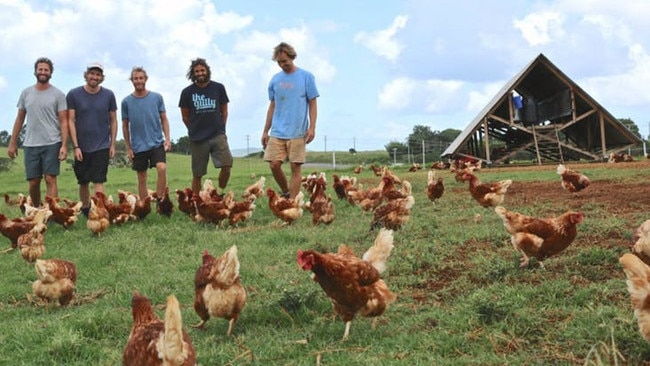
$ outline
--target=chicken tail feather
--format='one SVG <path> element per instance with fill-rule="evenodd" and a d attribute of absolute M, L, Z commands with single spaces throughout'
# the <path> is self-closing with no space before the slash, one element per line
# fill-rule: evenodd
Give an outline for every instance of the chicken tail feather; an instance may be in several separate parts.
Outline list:
<path fill-rule="evenodd" d="M 393 230 L 382 228 L 379 232 L 375 240 L 374 245 L 365 252 L 362 259 L 369 262 L 382 274 L 386 268 L 386 261 L 394 247 L 393 242 Z"/>
<path fill-rule="evenodd" d="M 170 295 L 167 299 L 167 304 L 165 314 L 165 331 L 164 336 L 159 341 L 158 348 L 160 358 L 172 364 L 182 364 L 184 360 L 188 357 L 188 352 L 183 340 L 182 319 L 179 303 L 177 299 L 174 295 Z"/>

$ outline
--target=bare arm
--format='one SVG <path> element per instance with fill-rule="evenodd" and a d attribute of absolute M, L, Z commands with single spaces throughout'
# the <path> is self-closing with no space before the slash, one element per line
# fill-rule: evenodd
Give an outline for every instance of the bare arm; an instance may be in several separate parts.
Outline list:
<path fill-rule="evenodd" d="M 129 124 L 129 120 L 126 118 L 122 120 L 122 133 L 123 137 L 126 147 L 127 151 L 127 155 L 130 160 L 132 160 L 134 156 L 132 149 L 130 138 Z"/>
<path fill-rule="evenodd" d="M 182 120 L 186 127 L 189 129 L 190 125 L 190 120 L 189 118 L 190 112 L 188 108 L 181 108 L 181 112 Z"/>
<path fill-rule="evenodd" d="M 8 156 L 12 159 L 17 158 L 17 139 L 24 124 L 26 116 L 26 110 L 22 109 L 18 109 L 18 110 L 10 138 L 8 149 Z"/>
<path fill-rule="evenodd" d="M 165 141 L 164 142 L 164 147 L 165 151 L 171 151 L 170 129 L 168 119 L 165 112 L 161 112 L 160 115 L 161 123 Z"/>
<path fill-rule="evenodd" d="M 58 116 L 60 123 L 61 136 L 61 140 L 62 144 L 59 153 L 59 160 L 62 161 L 66 159 L 68 151 L 67 148 L 67 144 L 69 132 L 68 114 L 67 110 L 63 110 L 58 112 Z"/>
<path fill-rule="evenodd" d="M 275 102 L 271 99 L 267 112 L 266 119 L 261 139 L 261 142 L 264 149 L 266 148 L 268 141 L 268 133 L 271 127 L 273 114 L 274 112 L 275 106 Z"/>
<path fill-rule="evenodd" d="M 75 159 L 80 161 L 84 159 L 80 148 L 79 147 L 76 130 L 76 111 L 73 109 L 68 109 L 68 126 L 70 138 L 73 146 L 73 152 Z"/>
<path fill-rule="evenodd" d="M 116 111 L 111 111 L 109 112 L 110 124 L 111 142 L 109 150 L 109 155 L 112 159 L 115 155 L 115 145 L 117 133 L 117 126 Z"/>
<path fill-rule="evenodd" d="M 307 144 L 314 140 L 315 136 L 315 132 L 317 115 L 317 98 L 312 98 L 309 102 L 309 126 L 305 136 L 306 142 Z"/>
<path fill-rule="evenodd" d="M 226 103 L 220 105 L 220 110 L 222 117 L 222 118 L 224 125 L 227 123 L 228 115 L 228 104 Z"/>

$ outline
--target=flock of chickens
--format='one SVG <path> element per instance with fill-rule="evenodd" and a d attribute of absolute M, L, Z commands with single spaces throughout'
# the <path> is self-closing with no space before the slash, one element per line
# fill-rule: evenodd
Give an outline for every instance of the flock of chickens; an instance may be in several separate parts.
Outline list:
<path fill-rule="evenodd" d="M 336 253 L 322 253 L 312 250 L 298 251 L 296 260 L 301 269 L 309 271 L 331 301 L 335 311 L 345 323 L 344 340 L 349 337 L 350 325 L 356 315 L 375 318 L 380 316 L 397 297 L 381 277 L 393 247 L 393 233 L 408 223 L 411 209 L 415 202 L 409 181 L 401 179 L 387 167 L 372 170 L 380 179 L 377 185 L 363 186 L 355 177 L 332 175 L 332 187 L 338 199 L 372 214 L 369 230 L 379 229 L 374 244 L 359 258 L 349 246 L 341 244 Z M 303 178 L 303 190 L 294 198 L 283 197 L 270 188 L 264 189 L 264 176 L 245 189 L 238 201 L 232 191 L 225 195 L 218 195 L 210 180 L 206 180 L 200 193 L 190 189 L 176 190 L 177 206 L 171 202 L 168 188 L 163 197 L 156 197 L 155 193 L 142 199 L 128 192 L 119 191 L 117 203 L 101 192 L 92 197 L 85 226 L 94 234 L 99 236 L 111 226 L 144 219 L 152 210 L 152 200 L 157 200 L 156 213 L 169 217 L 176 208 L 193 221 L 219 225 L 235 226 L 252 217 L 258 197 L 267 196 L 269 210 L 286 226 L 303 217 L 303 209 L 310 213 L 313 225 L 330 225 L 336 217 L 332 196 L 325 194 L 328 185 L 326 174 L 314 172 Z M 23 258 L 34 265 L 38 279 L 32 285 L 33 294 L 46 302 L 57 301 L 63 306 L 73 301 L 77 271 L 74 263 L 60 259 L 40 259 L 45 252 L 44 235 L 50 221 L 68 228 L 75 223 L 80 212 L 80 203 L 48 197 L 43 207 L 32 207 L 22 194 L 15 201 L 5 194 L 6 204 L 19 204 L 25 216 L 11 219 L 0 213 L 0 232 L 11 241 L 11 249 L 19 249 Z M 556 217 L 538 218 L 507 210 L 502 204 L 512 181 L 482 182 L 475 172 L 480 166 L 459 165 L 451 168 L 459 182 L 467 182 L 470 195 L 482 207 L 493 209 L 509 234 L 512 245 L 522 255 L 520 267 L 528 267 L 531 257 L 536 258 L 541 268 L 545 259 L 559 254 L 571 244 L 577 235 L 577 226 L 584 218 L 581 212 L 568 211 Z M 168 297 L 164 321 L 155 315 L 150 299 L 134 291 L 132 302 L 133 325 L 123 353 L 123 365 L 196 365 L 196 354 L 188 333 L 183 329 L 178 300 L 172 295 Z M 194 327 L 202 328 L 211 317 L 229 320 L 227 335 L 231 335 L 235 324 L 246 303 L 247 295 L 240 279 L 236 245 L 217 258 L 204 250 L 201 264 L 195 274 L 194 309 L 202 321 Z M 642 259 L 650 259 L 650 219 L 634 233 L 634 254 L 625 254 L 620 260 L 628 279 L 628 287 L 642 335 L 650 343 L 650 268 Z M 561 164 L 556 168 L 564 189 L 575 194 L 591 185 L 589 178 Z M 434 205 L 444 195 L 444 185 L 433 169 L 428 172 L 426 194 Z"/>

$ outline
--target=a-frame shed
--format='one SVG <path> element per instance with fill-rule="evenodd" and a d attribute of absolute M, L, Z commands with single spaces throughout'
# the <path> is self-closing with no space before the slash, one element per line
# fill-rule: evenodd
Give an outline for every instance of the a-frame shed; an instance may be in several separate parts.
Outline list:
<path fill-rule="evenodd" d="M 611 152 L 617 152 L 643 142 L 607 111 L 544 56 L 540 54 L 519 73 L 512 78 L 443 153 L 442 158 L 469 158 L 481 160 L 489 164 L 500 164 L 506 162 L 519 152 L 527 151 L 535 155 L 538 162 L 547 161 L 601 161 L 607 158 Z"/>

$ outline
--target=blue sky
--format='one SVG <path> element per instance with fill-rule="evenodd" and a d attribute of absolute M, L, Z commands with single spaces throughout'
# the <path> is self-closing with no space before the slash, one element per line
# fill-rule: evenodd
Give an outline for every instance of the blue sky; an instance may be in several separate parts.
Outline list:
<path fill-rule="evenodd" d="M 190 82 L 184 77 L 191 59 L 204 56 L 212 68 L 213 79 L 224 83 L 230 96 L 228 132 L 231 149 L 258 148 L 268 102 L 266 89 L 269 78 L 281 69 L 271 60 L 272 48 L 282 40 L 294 45 L 298 54 L 295 64 L 314 73 L 320 93 L 316 140 L 309 145 L 310 150 L 376 150 L 393 141 L 404 142 L 415 125 L 427 125 L 433 130 L 464 129 L 507 81 L 541 52 L 617 118 L 634 119 L 644 137 L 650 133 L 650 58 L 648 52 L 650 33 L 650 8 L 645 0 L 614 2 L 607 0 L 565 0 L 551 1 L 491 0 L 477 1 L 467 0 L 343 1 L 337 0 L 310 2 L 299 1 L 115 0 L 29 0 L 0 0 L 0 117 L 0 130 L 11 131 L 16 112 L 16 103 L 21 90 L 34 82 L 33 61 L 42 55 L 53 59 L 56 68 L 51 82 L 65 92 L 84 83 L 82 74 L 89 61 L 100 60 L 105 66 L 105 86 L 115 92 L 118 103 L 133 90 L 128 78 L 132 66 L 144 66 L 150 75 L 148 87 L 164 95 L 174 141 L 187 134 L 177 106 L 180 92 Z"/>

